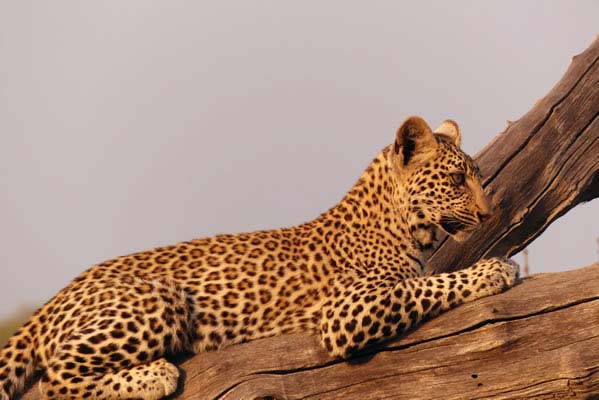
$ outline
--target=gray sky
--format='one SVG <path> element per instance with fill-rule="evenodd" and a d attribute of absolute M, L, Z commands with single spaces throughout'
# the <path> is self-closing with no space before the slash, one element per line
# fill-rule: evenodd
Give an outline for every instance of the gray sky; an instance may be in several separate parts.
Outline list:
<path fill-rule="evenodd" d="M 258 1 L 65 1 L 39 2 L 3 0 L 0 9 L 0 318 L 23 305 L 40 305 L 88 266 L 109 258 L 160 245 L 213 234 L 292 225 L 311 219 L 338 201 L 378 151 L 393 140 L 395 130 L 407 115 L 420 114 L 433 125 L 446 118 L 455 118 L 462 126 L 465 150 L 475 154 L 511 121 L 520 117 L 557 82 L 574 56 L 588 46 L 599 31 L 599 1 L 454 1 L 450 2 Z M 576 209 L 553 225 L 529 249 L 534 272 L 580 267 L 598 259 L 597 248 L 599 203 L 594 201 Z"/>

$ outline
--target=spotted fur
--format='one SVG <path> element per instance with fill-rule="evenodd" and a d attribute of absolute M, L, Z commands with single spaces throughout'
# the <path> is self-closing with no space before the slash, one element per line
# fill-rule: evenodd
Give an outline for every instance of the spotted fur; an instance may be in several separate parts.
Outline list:
<path fill-rule="evenodd" d="M 211 351 L 236 343 L 289 332 L 310 331 L 320 335 L 324 347 L 333 356 L 348 357 L 367 346 L 402 333 L 422 320 L 459 304 L 502 291 L 514 284 L 518 271 L 517 265 L 506 259 L 487 259 L 459 272 L 423 277 L 426 251 L 446 233 L 461 241 L 491 212 L 480 183 L 479 171 L 473 160 L 459 149 L 460 132 L 454 121 L 446 121 L 434 134 L 422 119 L 412 116 L 399 129 L 394 143 L 381 151 L 341 202 L 311 222 L 290 228 L 199 239 L 116 258 L 91 267 L 49 301 L 12 337 L 0 354 L 0 400 L 16 397 L 35 368 L 43 371 L 40 389 L 48 399 L 113 398 L 157 399 L 174 392 L 180 372 L 163 357 L 173 353 Z"/>

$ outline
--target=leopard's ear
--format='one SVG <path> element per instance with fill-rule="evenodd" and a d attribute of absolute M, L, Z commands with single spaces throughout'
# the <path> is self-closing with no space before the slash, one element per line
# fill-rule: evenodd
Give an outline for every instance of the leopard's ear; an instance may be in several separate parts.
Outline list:
<path fill-rule="evenodd" d="M 394 145 L 394 153 L 401 159 L 401 165 L 406 166 L 412 164 L 416 164 L 429 158 L 436 149 L 438 145 L 428 124 L 421 118 L 417 116 L 412 116 L 405 120 L 397 131 L 396 138 Z"/>
<path fill-rule="evenodd" d="M 460 147 L 461 143 L 461 134 L 460 129 L 458 125 L 454 120 L 448 119 L 443 122 L 439 127 L 435 129 L 434 134 L 452 142 L 456 147 Z"/>

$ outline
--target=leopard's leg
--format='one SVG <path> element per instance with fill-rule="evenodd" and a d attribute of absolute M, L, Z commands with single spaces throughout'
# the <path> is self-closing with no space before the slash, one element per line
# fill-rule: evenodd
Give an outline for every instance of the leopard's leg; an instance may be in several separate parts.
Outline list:
<path fill-rule="evenodd" d="M 339 291 L 340 295 L 327 303 L 323 310 L 321 329 L 321 336 L 323 344 L 329 353 L 335 356 L 347 357 L 370 344 L 389 338 L 405 331 L 419 322 L 460 304 L 498 293 L 514 285 L 518 275 L 518 265 L 511 260 L 495 258 L 480 261 L 471 267 L 457 272 L 403 280 L 391 287 L 384 285 L 378 286 L 359 281 L 355 282 L 349 287 Z"/>
<path fill-rule="evenodd" d="M 97 301 L 78 315 L 85 316 L 85 320 L 71 315 L 71 323 L 76 326 L 65 340 L 59 344 L 49 359 L 48 364 L 40 382 L 40 391 L 49 399 L 91 398 L 96 399 L 159 399 L 176 391 L 179 374 L 178 368 L 164 360 L 163 355 L 189 349 L 189 337 L 190 321 L 192 310 L 186 293 L 174 283 L 144 280 L 132 277 L 124 282 L 108 282 L 104 285 L 98 284 L 99 290 L 95 292 Z M 83 326 L 77 326 L 81 320 L 86 322 Z"/>
<path fill-rule="evenodd" d="M 78 375 L 76 371 L 68 371 L 61 367 L 55 370 L 49 369 L 40 382 L 40 390 L 47 399 L 78 399 L 82 398 L 99 399 L 160 399 L 176 391 L 179 375 L 179 371 L 174 365 L 167 362 L 163 357 L 145 364 L 141 364 L 107 373 L 102 373 Z"/>

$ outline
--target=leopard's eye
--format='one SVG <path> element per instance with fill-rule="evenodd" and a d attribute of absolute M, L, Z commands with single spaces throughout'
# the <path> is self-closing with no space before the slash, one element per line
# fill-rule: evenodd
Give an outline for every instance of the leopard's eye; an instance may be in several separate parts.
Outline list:
<path fill-rule="evenodd" d="M 459 186 L 463 185 L 465 182 L 465 177 L 464 173 L 451 173 L 450 176 L 454 185 Z"/>

